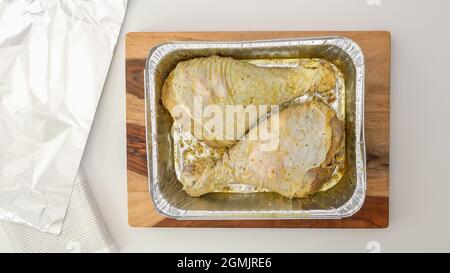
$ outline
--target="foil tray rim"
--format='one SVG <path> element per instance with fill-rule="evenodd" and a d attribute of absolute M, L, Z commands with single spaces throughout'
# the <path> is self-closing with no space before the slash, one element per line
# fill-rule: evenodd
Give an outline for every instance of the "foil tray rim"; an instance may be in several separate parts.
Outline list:
<path fill-rule="evenodd" d="M 344 36 L 320 36 L 318 37 L 271 39 L 237 41 L 175 41 L 162 43 L 151 48 L 145 63 L 144 78 L 144 90 L 147 158 L 148 172 L 148 182 L 150 198 L 154 207 L 160 214 L 172 219 L 183 220 L 241 220 L 310 219 L 339 219 L 352 216 L 362 208 L 365 198 L 367 185 L 366 178 L 366 159 L 364 127 L 365 58 L 361 47 L 353 40 Z M 172 206 L 161 195 L 157 170 L 158 158 L 156 110 L 154 111 L 156 100 L 155 85 L 151 83 L 154 80 L 157 66 L 164 56 L 177 50 L 190 49 L 253 48 L 295 46 L 303 45 L 333 45 L 339 47 L 350 56 L 356 71 L 355 95 L 356 99 L 355 141 L 356 187 L 350 199 L 340 207 L 326 210 L 252 211 L 212 211 L 200 210 L 196 211 L 182 210 Z M 149 120 L 151 127 L 151 132 L 149 132 Z M 149 98 L 153 103 L 148 103 Z M 150 112 L 150 121 L 148 116 Z"/>

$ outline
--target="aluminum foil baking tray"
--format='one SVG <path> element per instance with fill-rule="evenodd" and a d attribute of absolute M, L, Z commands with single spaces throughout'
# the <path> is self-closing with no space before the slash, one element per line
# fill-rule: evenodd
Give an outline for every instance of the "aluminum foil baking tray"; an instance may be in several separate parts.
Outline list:
<path fill-rule="evenodd" d="M 364 201 L 366 189 L 366 171 L 364 133 L 364 85 L 365 69 L 363 52 L 355 42 L 345 37 L 319 37 L 317 38 L 300 38 L 276 40 L 223 42 L 174 42 L 162 44 L 150 50 L 145 69 L 145 88 L 147 147 L 150 194 L 157 211 L 170 218 L 183 219 L 306 219 L 333 219 L 351 216 L 360 209 Z M 288 199 L 271 192 L 230 193 L 211 193 L 198 198 L 191 197 L 182 190 L 182 184 L 176 179 L 173 139 L 171 135 L 172 118 L 161 102 L 160 93 L 165 79 L 178 62 L 198 57 L 210 56 L 211 55 L 227 56 L 243 60 L 305 59 L 310 58 L 327 60 L 336 66 L 343 75 L 345 90 L 344 100 L 345 138 L 345 169 L 340 182 L 329 190 L 317 193 L 306 199 Z"/>

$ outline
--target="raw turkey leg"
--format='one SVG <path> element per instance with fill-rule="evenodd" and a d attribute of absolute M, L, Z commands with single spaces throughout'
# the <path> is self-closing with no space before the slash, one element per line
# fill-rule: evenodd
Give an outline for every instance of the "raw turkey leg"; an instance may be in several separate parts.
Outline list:
<path fill-rule="evenodd" d="M 180 119 L 183 127 L 192 132 L 197 139 L 203 141 L 212 147 L 231 147 L 248 131 L 265 112 L 259 112 L 256 117 L 245 123 L 245 115 L 238 114 L 234 124 L 224 117 L 226 113 L 225 106 L 230 105 L 237 105 L 242 106 L 241 112 L 248 110 L 248 106 L 273 105 L 278 105 L 309 92 L 323 92 L 335 88 L 335 75 L 330 64 L 325 62 L 319 61 L 313 65 L 301 66 L 294 68 L 280 68 L 260 67 L 252 64 L 227 57 L 212 56 L 203 58 L 198 58 L 178 63 L 176 67 L 170 74 L 163 85 L 162 94 L 162 102 L 176 120 L 178 115 L 177 110 L 182 109 L 182 113 L 187 115 L 188 119 Z M 217 136 L 217 132 L 203 126 L 211 117 L 195 116 L 194 110 L 203 109 L 209 105 L 217 105 L 223 112 L 224 129 L 231 128 L 231 138 L 224 135 Z M 201 99 L 201 105 L 195 105 L 194 98 Z M 193 123 L 201 129 L 199 131 L 193 130 Z M 244 124 L 243 128 L 235 125 L 235 124 Z"/>
<path fill-rule="evenodd" d="M 305 197 L 318 191 L 328 179 L 332 170 L 330 164 L 340 145 L 343 137 L 343 124 L 338 119 L 331 108 L 321 102 L 309 102 L 302 104 L 294 104 L 278 113 L 274 113 L 267 119 L 261 122 L 249 131 L 248 135 L 272 123 L 273 118 L 279 120 L 278 135 L 270 133 L 270 139 L 262 140 L 253 140 L 245 138 L 229 149 L 218 162 L 207 161 L 186 167 L 181 178 L 185 191 L 193 197 L 223 189 L 228 185 L 236 183 L 251 185 L 271 190 L 289 198 L 298 197 Z M 273 149 L 267 149 L 267 142 L 279 144 Z"/>

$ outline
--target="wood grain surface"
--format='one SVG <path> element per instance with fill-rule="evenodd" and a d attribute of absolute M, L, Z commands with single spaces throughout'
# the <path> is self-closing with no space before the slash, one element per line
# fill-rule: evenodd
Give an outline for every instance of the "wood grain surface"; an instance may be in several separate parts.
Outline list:
<path fill-rule="evenodd" d="M 342 32 L 297 32 L 292 32 L 146 32 L 128 33 L 126 37 L 126 57 L 127 157 L 128 181 L 128 203 L 129 225 L 135 227 L 230 227 L 253 228 L 384 228 L 388 226 L 389 220 L 389 104 L 390 82 L 390 33 L 385 31 Z M 173 41 L 246 40 L 310 37 L 340 35 L 353 39 L 360 45 L 364 53 L 366 65 L 365 104 L 365 128 L 367 163 L 367 189 L 365 202 L 361 210 L 351 217 L 337 220 L 194 220 L 176 220 L 167 218 L 161 215 L 154 209 L 149 192 L 147 172 L 144 105 L 144 85 L 143 72 L 149 49 L 161 43 Z"/>

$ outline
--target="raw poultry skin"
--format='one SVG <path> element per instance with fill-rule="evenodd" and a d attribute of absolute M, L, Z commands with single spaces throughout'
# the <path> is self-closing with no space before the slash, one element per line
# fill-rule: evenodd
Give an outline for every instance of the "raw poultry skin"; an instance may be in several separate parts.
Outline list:
<path fill-rule="evenodd" d="M 254 106 L 265 105 L 280 105 L 304 94 L 310 92 L 324 92 L 334 88 L 335 84 L 335 74 L 330 64 L 325 62 L 318 62 L 317 65 L 288 68 L 261 67 L 242 61 L 227 57 L 212 56 L 210 57 L 198 58 L 178 63 L 175 69 L 170 74 L 163 85 L 162 94 L 163 105 L 168 109 L 174 119 L 178 117 L 174 106 L 183 106 L 183 113 L 188 115 L 191 119 L 180 119 L 182 127 L 192 132 L 196 138 L 215 148 L 230 147 L 236 143 L 257 121 L 257 119 L 266 113 L 260 112 L 256 119 L 245 121 L 245 115 L 237 115 L 235 124 L 245 124 L 238 128 L 226 120 L 225 127 L 234 130 L 232 138 L 217 137 L 214 132 L 208 131 L 203 125 L 211 118 L 205 117 L 196 118 L 194 114 L 194 97 L 201 98 L 203 110 L 207 105 L 219 105 L 225 114 L 225 105 L 240 105 L 244 107 L 244 111 L 250 105 Z M 200 133 L 192 128 L 194 123 L 201 128 Z"/>
<path fill-rule="evenodd" d="M 318 191 L 329 178 L 332 172 L 331 161 L 339 148 L 343 137 L 343 124 L 336 116 L 334 111 L 325 104 L 318 102 L 310 102 L 302 104 L 293 104 L 280 112 L 272 114 L 271 117 L 249 131 L 257 130 L 259 126 L 263 126 L 273 118 L 279 118 L 279 144 L 277 149 L 270 151 L 261 150 L 262 141 L 244 139 L 228 150 L 219 161 L 215 162 L 207 160 L 191 166 L 186 166 L 181 179 L 185 191 L 190 195 L 196 197 L 211 192 L 223 190 L 228 184 L 240 183 L 257 186 L 280 194 L 288 198 L 299 197 L 305 197 Z"/>

